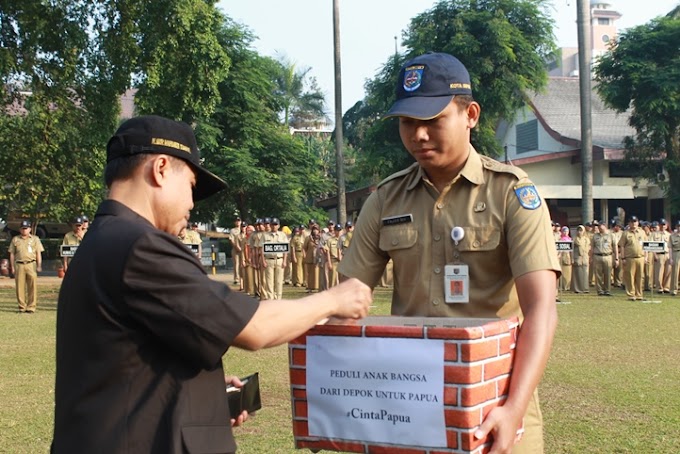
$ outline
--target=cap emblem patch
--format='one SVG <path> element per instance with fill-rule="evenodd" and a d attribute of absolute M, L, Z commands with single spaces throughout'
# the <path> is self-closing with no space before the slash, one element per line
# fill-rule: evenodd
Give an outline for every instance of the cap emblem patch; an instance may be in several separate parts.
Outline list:
<path fill-rule="evenodd" d="M 410 92 L 417 90 L 421 86 L 424 68 L 424 65 L 416 65 L 405 68 L 404 76 L 403 87 L 405 91 Z"/>

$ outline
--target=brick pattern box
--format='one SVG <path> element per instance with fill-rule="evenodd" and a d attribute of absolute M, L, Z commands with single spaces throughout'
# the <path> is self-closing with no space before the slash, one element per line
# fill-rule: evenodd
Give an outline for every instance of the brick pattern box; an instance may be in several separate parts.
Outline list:
<path fill-rule="evenodd" d="M 476 440 L 473 435 L 487 414 L 494 408 L 503 403 L 507 396 L 519 324 L 518 318 L 504 320 L 401 317 L 368 317 L 358 326 L 318 325 L 289 344 L 289 357 L 293 426 L 296 449 L 325 450 L 369 454 L 443 454 L 462 453 L 481 454 L 489 451 L 491 439 Z M 332 336 L 439 339 L 444 340 L 444 406 L 447 444 L 446 448 L 433 448 L 314 437 L 309 435 L 306 384 L 306 345 L 308 336 Z"/>

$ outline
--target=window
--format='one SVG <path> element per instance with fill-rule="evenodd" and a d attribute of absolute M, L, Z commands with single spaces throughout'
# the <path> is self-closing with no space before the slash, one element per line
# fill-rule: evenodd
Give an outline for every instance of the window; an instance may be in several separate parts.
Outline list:
<path fill-rule="evenodd" d="M 608 43 L 610 40 L 610 39 L 609 35 L 605 34 L 603 35 L 602 36 L 602 40 L 604 43 Z"/>
<path fill-rule="evenodd" d="M 609 162 L 609 177 L 637 178 L 642 176 L 644 164 L 627 161 L 615 161 L 613 162 Z M 654 165 L 656 174 L 663 173 L 663 165 L 660 163 Z"/>
<path fill-rule="evenodd" d="M 598 18 L 598 25 L 602 25 L 606 26 L 610 25 L 610 19 L 608 18 Z"/>
<path fill-rule="evenodd" d="M 516 151 L 518 154 L 538 150 L 538 123 L 536 119 L 516 125 Z"/>

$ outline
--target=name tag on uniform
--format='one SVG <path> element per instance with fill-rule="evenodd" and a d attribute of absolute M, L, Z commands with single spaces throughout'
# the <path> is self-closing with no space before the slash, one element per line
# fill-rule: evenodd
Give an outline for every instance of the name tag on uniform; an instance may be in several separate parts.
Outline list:
<path fill-rule="evenodd" d="M 455 265 L 445 265 L 445 272 L 444 280 L 445 284 L 445 303 L 469 303 L 469 270 L 467 265 L 461 264 L 457 264 Z"/>
<path fill-rule="evenodd" d="M 266 253 L 285 253 L 289 252 L 289 244 L 287 243 L 264 243 L 263 248 L 263 252 Z"/>
<path fill-rule="evenodd" d="M 412 214 L 403 214 L 405 215 L 400 215 L 382 218 L 382 225 L 385 226 L 395 225 L 400 224 L 409 223 L 413 222 L 413 218 Z"/>
<path fill-rule="evenodd" d="M 643 251 L 649 252 L 653 252 L 657 253 L 662 252 L 666 252 L 666 243 L 662 241 L 661 242 L 651 241 L 643 241 L 642 243 Z"/>

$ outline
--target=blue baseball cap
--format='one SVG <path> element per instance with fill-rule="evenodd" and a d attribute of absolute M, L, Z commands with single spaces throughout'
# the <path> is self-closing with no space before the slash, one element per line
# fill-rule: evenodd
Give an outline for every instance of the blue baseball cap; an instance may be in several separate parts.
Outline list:
<path fill-rule="evenodd" d="M 472 95 L 470 76 L 464 65 L 454 56 L 444 53 L 436 53 L 430 52 L 407 61 L 401 68 L 398 79 L 396 93 L 396 100 L 384 118 L 401 116 L 424 120 L 435 118 L 444 110 L 456 95 Z"/>

